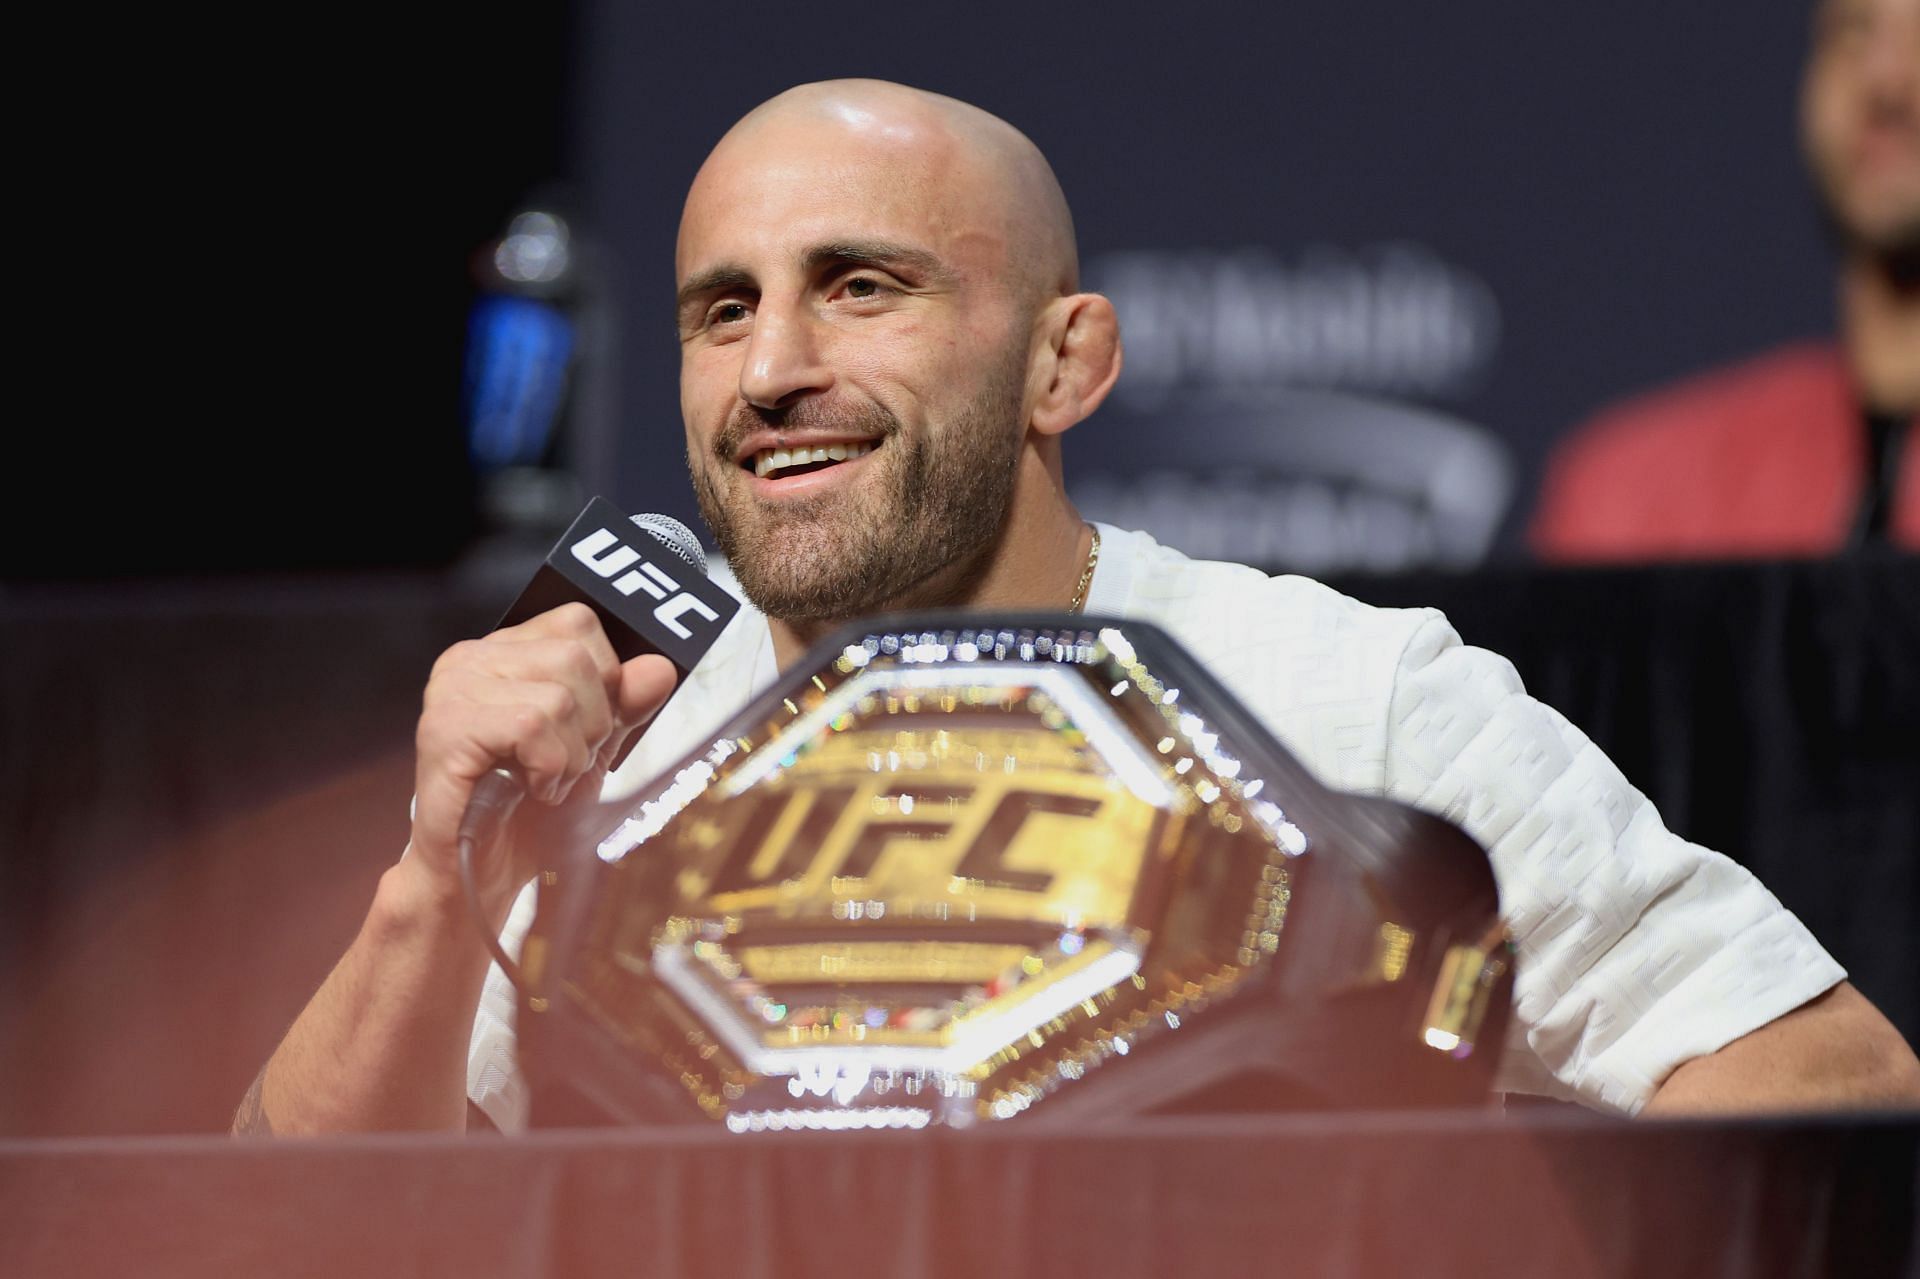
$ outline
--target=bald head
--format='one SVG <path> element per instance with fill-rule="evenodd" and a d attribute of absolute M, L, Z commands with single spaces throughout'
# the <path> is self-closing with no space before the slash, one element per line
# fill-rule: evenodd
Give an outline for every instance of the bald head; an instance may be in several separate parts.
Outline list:
<path fill-rule="evenodd" d="M 1070 210 L 1050 165 L 1030 139 L 1000 118 L 956 99 L 884 81 L 852 79 L 801 85 L 776 96 L 745 115 L 716 145 L 690 189 L 680 240 L 680 269 L 686 272 L 689 226 L 697 216 L 711 215 L 704 198 L 737 199 L 742 183 L 777 182 L 794 158 L 828 149 L 843 159 L 849 192 L 866 187 L 876 176 L 905 199 L 942 212 L 945 230 L 973 238 L 977 247 L 996 250 L 1008 288 L 1035 301 L 1062 296 L 1078 290 L 1078 261 Z"/>
<path fill-rule="evenodd" d="M 676 249 L 681 398 L 691 468 L 702 511 L 746 592 L 772 619 L 789 660 L 825 622 L 890 608 L 1068 598 L 1079 570 L 1083 526 L 1065 495 L 1059 436 L 1100 404 L 1122 365 L 1116 319 L 1108 299 L 1079 291 L 1072 224 L 1057 180 L 1034 144 L 1001 120 L 956 100 L 888 83 L 858 80 L 806 85 L 773 98 L 737 123 L 711 152 L 689 191 Z"/>

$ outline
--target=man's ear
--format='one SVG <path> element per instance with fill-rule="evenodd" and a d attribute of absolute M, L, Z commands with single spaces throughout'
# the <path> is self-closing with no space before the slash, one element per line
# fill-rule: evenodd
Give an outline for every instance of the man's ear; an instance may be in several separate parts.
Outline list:
<path fill-rule="evenodd" d="M 1051 361 L 1048 382 L 1042 386 L 1030 417 L 1031 426 L 1042 435 L 1057 436 L 1094 412 L 1107 396 L 1122 369 L 1123 355 L 1115 308 L 1105 296 L 1083 292 L 1058 299 L 1050 308 L 1043 328 Z"/>

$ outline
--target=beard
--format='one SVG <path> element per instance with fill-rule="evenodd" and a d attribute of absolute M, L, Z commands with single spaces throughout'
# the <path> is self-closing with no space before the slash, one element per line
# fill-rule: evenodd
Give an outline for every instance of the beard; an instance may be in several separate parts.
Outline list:
<path fill-rule="evenodd" d="M 702 463 L 688 456 L 701 513 L 747 597 L 765 614 L 791 623 L 849 620 L 893 606 L 951 601 L 914 598 L 915 588 L 946 569 L 963 566 L 947 592 L 958 595 L 972 575 L 965 566 L 990 558 L 1008 517 L 1023 433 L 1021 413 L 1026 353 L 1015 343 L 977 395 L 949 419 L 910 435 L 892 413 L 872 401 L 840 406 L 810 398 L 777 413 L 739 404 Z M 866 477 L 831 492 L 774 507 L 757 503 L 745 490 L 734 455 L 749 431 L 770 428 L 874 438 L 879 444 L 865 459 Z"/>

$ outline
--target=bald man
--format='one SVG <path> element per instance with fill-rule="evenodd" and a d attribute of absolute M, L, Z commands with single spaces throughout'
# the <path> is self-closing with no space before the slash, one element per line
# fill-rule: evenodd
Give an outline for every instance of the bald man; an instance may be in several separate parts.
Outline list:
<path fill-rule="evenodd" d="M 691 471 L 703 515 L 748 597 L 768 615 L 783 668 L 833 625 L 889 607 L 1058 605 L 1068 601 L 1093 536 L 1065 496 L 1058 437 L 1102 400 L 1121 369 L 1117 326 L 1107 299 L 1078 292 L 1078 267 L 1068 206 L 1047 162 L 1021 133 L 973 106 L 892 85 L 863 82 L 792 89 L 751 113 L 722 140 L 695 178 L 685 208 L 676 253 L 682 396 Z M 802 463 L 759 474 L 760 462 L 785 440 L 872 449 L 824 470 Z"/>
<path fill-rule="evenodd" d="M 1242 566 L 1191 561 L 1137 533 L 1086 524 L 1064 493 L 1059 438 L 1103 401 L 1122 366 L 1116 317 L 1107 299 L 1080 291 L 1068 206 L 1043 156 L 1007 123 L 951 99 L 867 80 L 795 88 L 755 110 L 723 137 L 690 188 L 676 251 L 682 402 L 690 470 L 703 513 L 750 602 L 672 700 L 673 670 L 657 656 L 619 664 L 590 612 L 575 605 L 447 651 L 433 669 L 419 726 L 416 811 L 409 851 L 382 879 L 362 931 L 276 1051 L 240 1109 L 237 1132 L 463 1127 L 470 1098 L 502 1128 L 524 1124 L 527 1102 L 512 1051 L 512 1001 L 466 911 L 456 873 L 454 833 L 476 780 L 504 762 L 525 774 L 531 799 L 479 866 L 484 909 L 512 944 L 530 919 L 535 848 L 591 800 L 653 777 L 838 623 L 886 609 L 943 606 L 1097 611 L 1158 621 L 1183 640 L 1325 781 L 1441 810 L 1489 845 L 1521 950 L 1518 1025 L 1502 1084 L 1617 1110 L 1860 1104 L 1920 1099 L 1920 1063 L 1798 923 L 1732 862 L 1677 840 L 1584 737 L 1525 695 L 1500 659 L 1463 646 L 1435 612 L 1374 610 L 1301 578 L 1272 579 Z"/>

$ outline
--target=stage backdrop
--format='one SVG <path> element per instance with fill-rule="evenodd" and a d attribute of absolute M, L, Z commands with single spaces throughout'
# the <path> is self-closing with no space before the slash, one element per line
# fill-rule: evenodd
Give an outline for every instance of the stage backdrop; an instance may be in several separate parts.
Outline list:
<path fill-rule="evenodd" d="M 1151 528 L 1189 551 L 1321 571 L 1471 564 L 1489 547 L 1510 551 L 1544 452 L 1565 429 L 1613 395 L 1828 325 L 1829 259 L 1796 154 L 1794 106 L 1808 7 L 1794 3 L 1724 10 L 1632 0 L 1608 7 L 1309 3 L 1279 6 L 1181 4 L 1138 16 L 1119 6 L 762 6 L 743 9 L 582 1 L 572 165 L 601 251 L 614 327 L 598 334 L 580 385 L 605 387 L 575 406 L 578 464 L 625 506 L 692 512 L 683 472 L 670 308 L 672 239 L 684 190 L 705 151 L 738 114 L 790 83 L 842 74 L 888 77 L 966 98 L 1014 121 L 1050 155 L 1076 212 L 1087 281 L 1119 303 L 1129 363 L 1111 404 L 1068 439 L 1070 483 L 1089 514 Z M 1391 399 L 1425 410 L 1412 415 L 1300 397 L 1302 390 Z"/>

